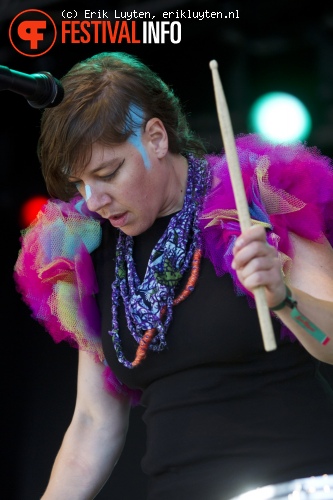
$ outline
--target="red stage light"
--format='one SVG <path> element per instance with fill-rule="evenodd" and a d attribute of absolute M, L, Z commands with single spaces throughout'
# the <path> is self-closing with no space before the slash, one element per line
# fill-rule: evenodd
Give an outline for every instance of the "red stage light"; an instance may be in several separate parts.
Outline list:
<path fill-rule="evenodd" d="M 33 221 L 43 205 L 47 202 L 48 198 L 46 196 L 39 195 L 32 197 L 25 201 L 22 205 L 20 211 L 20 227 L 25 228 L 30 225 L 32 221 Z"/>

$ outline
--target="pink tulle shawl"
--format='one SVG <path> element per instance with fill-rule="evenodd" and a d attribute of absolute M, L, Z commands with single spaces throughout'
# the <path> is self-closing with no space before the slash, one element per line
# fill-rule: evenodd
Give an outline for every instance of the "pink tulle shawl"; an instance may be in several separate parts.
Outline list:
<path fill-rule="evenodd" d="M 94 296 L 97 292 L 96 279 L 90 253 L 99 246 L 101 239 L 101 219 L 95 214 L 89 212 L 83 199 L 78 196 L 68 203 L 49 199 L 32 225 L 22 232 L 21 247 L 14 271 L 14 278 L 19 292 L 32 311 L 32 315 L 52 336 L 56 343 L 65 340 L 74 346 L 92 353 L 96 359 L 106 363 L 101 344 L 99 315 Z M 252 222 L 266 227 L 268 241 L 278 249 L 283 271 L 287 277 L 292 264 L 293 250 L 289 236 L 289 232 L 314 241 L 321 241 L 323 234 L 333 244 L 333 173 L 331 160 L 320 154 L 316 148 L 308 148 L 301 144 L 293 145 L 274 145 L 263 142 L 256 134 L 237 137 L 236 143 Z M 232 276 L 237 294 L 246 294 L 252 307 L 254 302 L 249 293 L 243 288 L 231 266 L 233 244 L 241 232 L 225 156 L 208 155 L 207 160 L 212 176 L 212 187 L 206 198 L 199 220 L 204 256 L 211 260 L 218 276 L 228 272 Z M 107 365 L 104 372 L 105 387 L 116 396 L 128 395 L 134 404 L 139 403 L 140 391 L 131 390 L 122 384 Z"/>

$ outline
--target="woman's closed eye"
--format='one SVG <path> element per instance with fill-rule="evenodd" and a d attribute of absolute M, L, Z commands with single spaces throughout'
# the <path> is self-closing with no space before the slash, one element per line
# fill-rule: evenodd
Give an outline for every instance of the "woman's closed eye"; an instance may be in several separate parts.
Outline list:
<path fill-rule="evenodd" d="M 124 163 L 125 160 L 122 160 L 120 164 L 118 166 L 112 173 L 105 175 L 101 176 L 100 178 L 104 180 L 104 181 L 108 181 L 114 179 L 119 172 L 121 168 Z"/>
<path fill-rule="evenodd" d="M 97 179 L 107 182 L 112 180 L 116 177 L 119 172 L 125 161 L 125 159 L 120 162 L 120 164 L 111 173 L 107 173 L 103 175 L 99 174 L 97 178 Z M 68 181 L 70 185 L 75 186 L 76 189 L 80 192 L 81 192 L 85 185 L 85 184 L 82 180 L 78 179 L 73 180 L 75 179 Z"/>

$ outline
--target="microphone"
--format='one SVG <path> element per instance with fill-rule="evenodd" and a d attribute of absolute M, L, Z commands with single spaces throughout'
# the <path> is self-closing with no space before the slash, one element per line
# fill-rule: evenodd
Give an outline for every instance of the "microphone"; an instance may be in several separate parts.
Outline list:
<path fill-rule="evenodd" d="M 9 90 L 15 92 L 24 96 L 32 108 L 40 108 L 53 107 L 59 104 L 62 100 L 64 96 L 64 90 L 62 84 L 48 72 L 43 72 L 31 74 L 26 74 L 18 71 L 12 70 L 5 66 L 0 66 L 0 90 Z"/>

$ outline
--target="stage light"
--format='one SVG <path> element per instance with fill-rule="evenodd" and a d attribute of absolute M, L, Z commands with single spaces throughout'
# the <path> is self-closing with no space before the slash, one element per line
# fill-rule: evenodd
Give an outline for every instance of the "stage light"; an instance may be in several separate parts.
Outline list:
<path fill-rule="evenodd" d="M 22 205 L 20 211 L 20 224 L 21 228 L 25 228 L 30 225 L 35 218 L 42 207 L 47 201 L 48 199 L 46 196 L 39 195 L 32 197 L 25 201 Z"/>
<path fill-rule="evenodd" d="M 296 97 L 290 94 L 283 92 L 270 92 L 258 98 L 251 107 L 249 115 L 249 128 L 251 132 L 259 133 L 267 139 L 275 143 L 291 143 L 304 140 L 309 136 L 311 130 L 312 122 L 310 114 L 305 105 Z"/>
<path fill-rule="evenodd" d="M 262 487 L 258 488 L 257 488 L 241 494 L 233 499 L 231 500 L 266 500 L 275 498 L 273 496 L 275 492 L 275 487 L 271 485 L 270 485 Z"/>

